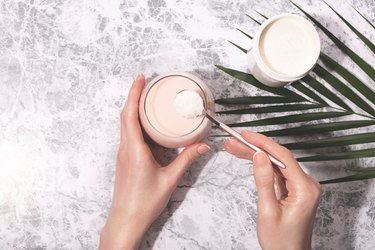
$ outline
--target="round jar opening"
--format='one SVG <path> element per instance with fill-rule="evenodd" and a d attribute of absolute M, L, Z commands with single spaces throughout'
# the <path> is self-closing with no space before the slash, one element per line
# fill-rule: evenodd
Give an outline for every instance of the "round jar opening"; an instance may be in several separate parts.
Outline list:
<path fill-rule="evenodd" d="M 202 124 L 205 120 L 205 116 L 199 116 L 192 118 L 186 118 L 176 111 L 174 103 L 176 97 L 181 91 L 188 90 L 194 91 L 202 97 L 204 108 L 207 108 L 207 98 L 204 90 L 201 85 L 187 76 L 175 74 L 177 75 L 169 75 L 161 78 L 152 84 L 146 93 L 143 105 L 144 105 L 144 110 L 147 121 L 156 132 L 168 137 L 183 137 L 195 132 Z"/>
<path fill-rule="evenodd" d="M 277 78 L 277 79 L 292 80 L 300 77 L 306 74 L 315 64 L 319 56 L 320 50 L 320 41 L 317 31 L 311 23 L 305 19 L 299 16 L 291 14 L 281 14 L 270 19 L 265 22 L 262 30 L 259 35 L 257 45 L 259 49 L 258 54 L 261 64 L 268 74 Z"/>

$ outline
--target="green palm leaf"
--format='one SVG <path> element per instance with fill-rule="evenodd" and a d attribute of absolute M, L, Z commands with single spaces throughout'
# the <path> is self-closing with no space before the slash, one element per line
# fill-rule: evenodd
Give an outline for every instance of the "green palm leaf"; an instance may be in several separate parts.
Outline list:
<path fill-rule="evenodd" d="M 365 149 L 352 151 L 335 153 L 327 154 L 316 155 L 312 156 L 296 158 L 300 162 L 323 161 L 340 160 L 353 159 L 360 158 L 375 157 L 375 149 L 371 148 L 369 149 Z"/>
<path fill-rule="evenodd" d="M 344 177 L 338 178 L 322 181 L 320 181 L 320 184 L 326 184 L 337 183 L 354 181 L 370 179 L 375 178 L 375 168 L 367 168 L 359 171 L 355 171 L 357 172 L 356 174 Z"/>
<path fill-rule="evenodd" d="M 306 101 L 307 100 L 303 97 L 294 92 L 290 91 L 289 89 L 283 88 L 270 87 L 263 84 L 256 80 L 255 77 L 250 74 L 232 69 L 224 67 L 219 65 L 215 65 L 217 68 L 232 76 L 233 77 L 245 82 L 255 87 L 266 91 L 274 94 L 286 97 L 291 97 L 296 100 L 302 101 Z"/>
<path fill-rule="evenodd" d="M 361 33 L 345 19 L 336 11 L 326 2 L 324 1 L 327 6 L 345 23 L 362 41 L 366 44 L 373 53 L 375 53 L 375 45 L 366 37 Z"/>
<path fill-rule="evenodd" d="M 331 138 L 314 140 L 299 142 L 290 143 L 284 144 L 283 145 L 289 149 L 302 149 L 317 148 L 330 147 L 343 146 L 367 143 L 375 142 L 375 133 L 373 132 L 368 132 L 370 133 L 365 133 L 350 135 L 343 136 Z"/>
<path fill-rule="evenodd" d="M 375 112 L 373 108 L 359 96 L 351 89 L 337 78 L 325 69 L 318 64 L 314 67 L 313 71 L 317 74 L 317 75 L 323 79 L 333 87 L 344 96 L 346 97 L 360 108 L 369 114 L 375 117 Z"/>
<path fill-rule="evenodd" d="M 263 104 L 259 107 L 253 107 L 231 110 L 220 111 L 216 114 L 261 114 L 291 111 L 296 111 L 300 114 L 287 115 L 237 123 L 229 124 L 234 127 L 250 127 L 283 124 L 291 124 L 297 122 L 314 121 L 354 114 L 370 118 L 365 120 L 321 122 L 316 124 L 306 125 L 260 132 L 267 136 L 279 137 L 286 136 L 304 136 L 308 134 L 319 134 L 349 129 L 356 129 L 375 125 L 375 110 L 371 104 L 375 104 L 375 91 L 347 69 L 322 52 L 320 56 L 321 60 L 328 69 L 336 71 L 345 81 L 340 79 L 319 64 L 314 69 L 315 74 L 322 78 L 323 83 L 309 75 L 299 81 L 289 84 L 290 88 L 282 88 L 278 89 L 266 86 L 259 82 L 250 74 L 221 66 L 216 67 L 235 78 L 245 82 L 257 88 L 278 96 L 261 96 L 217 99 L 216 103 L 224 105 L 241 104 Z M 375 142 L 375 132 L 364 132 L 341 136 L 334 136 L 330 138 L 326 138 L 283 144 L 290 149 L 303 149 L 347 146 Z M 309 18 L 336 44 L 338 48 L 350 57 L 371 79 L 375 81 L 375 69 L 341 41 L 314 18 L 297 5 L 291 1 L 291 3 L 299 9 Z M 296 160 L 303 161 L 325 161 L 375 157 L 375 148 L 365 149 L 301 157 Z M 321 182 L 321 184 L 375 178 L 375 171 L 367 170 L 362 170 L 353 175 Z M 347 26 L 374 52 L 374 44 L 336 11 L 328 5 Z M 364 111 L 367 115 L 357 113 L 348 104 L 348 100 Z M 304 110 L 326 108 L 312 113 L 305 113 Z M 235 46 L 243 52 L 248 53 L 245 49 L 231 42 Z M 375 28 L 372 23 L 356 10 L 371 26 Z M 252 40 L 252 36 L 238 29 L 242 33 Z M 268 17 L 257 11 L 255 12 L 267 20 Z M 253 17 L 246 15 L 258 24 L 262 24 Z M 332 90 L 328 89 L 325 84 L 330 84 Z M 332 113 L 332 109 L 341 111 Z M 332 106 L 331 102 L 337 105 Z M 220 135 L 225 137 L 228 135 Z"/>
<path fill-rule="evenodd" d="M 254 11 L 264 18 L 267 19 L 268 19 L 268 17 L 261 13 L 256 10 L 254 10 Z"/>
<path fill-rule="evenodd" d="M 248 34 L 240 29 L 238 28 L 236 28 L 237 30 L 246 36 L 250 39 L 253 39 L 253 37 Z"/>
<path fill-rule="evenodd" d="M 260 25 L 261 23 L 249 15 L 246 14 L 246 16 L 255 22 Z"/>
<path fill-rule="evenodd" d="M 334 70 L 356 89 L 372 103 L 375 103 L 375 92 L 371 89 L 357 77 L 352 73 L 343 67 L 327 55 L 322 52 L 321 51 L 320 59 L 326 64 L 328 68 Z"/>
<path fill-rule="evenodd" d="M 375 30 L 375 26 L 367 19 L 369 18 L 367 18 L 362 14 L 355 8 L 353 6 L 353 8 L 358 14 L 362 16 L 362 18 L 364 18 Z"/>
<path fill-rule="evenodd" d="M 293 115 L 289 115 L 277 117 L 268 118 L 259 120 L 228 124 L 228 126 L 233 127 L 241 127 L 256 126 L 273 125 L 291 123 L 308 121 L 312 121 L 322 119 L 332 118 L 345 116 L 351 114 L 348 112 L 315 112 L 313 113 L 308 113 Z"/>
<path fill-rule="evenodd" d="M 341 98 L 336 95 L 330 90 L 327 88 L 321 83 L 309 75 L 306 75 L 302 80 L 312 88 L 328 99 L 335 103 L 339 106 L 347 110 L 351 110 L 351 109 Z"/>
<path fill-rule="evenodd" d="M 247 50 L 238 45 L 233 42 L 228 40 L 229 44 L 230 43 L 242 51 L 242 52 L 247 53 Z"/>
<path fill-rule="evenodd" d="M 298 100 L 291 98 L 287 97 L 273 96 L 248 96 L 246 97 L 239 97 L 227 98 L 217 99 L 216 98 L 215 103 L 222 105 L 236 105 L 257 104 L 261 104 L 268 103 L 266 104 L 284 103 L 299 102 Z"/>
<path fill-rule="evenodd" d="M 325 123 L 316 124 L 290 128 L 275 130 L 271 131 L 267 131 L 259 132 L 267 136 L 275 137 L 286 136 L 298 136 L 309 135 L 319 133 L 323 133 L 343 130 L 364 127 L 368 126 L 375 125 L 375 120 L 357 120 L 355 121 L 345 121 Z"/>
<path fill-rule="evenodd" d="M 279 112 L 294 111 L 298 111 L 311 109 L 315 109 L 324 107 L 324 105 L 318 104 L 290 104 L 288 105 L 277 105 L 264 107 L 260 107 L 243 109 L 231 110 L 221 111 L 215 112 L 218 114 L 252 114 L 271 113 Z"/>
<path fill-rule="evenodd" d="M 337 45 L 337 47 L 351 58 L 371 79 L 375 81 L 375 69 L 363 59 L 355 52 L 348 47 L 335 36 L 327 29 L 321 24 L 313 17 L 296 4 L 290 0 L 289 0 L 292 4 L 300 10 L 312 21 Z"/>
<path fill-rule="evenodd" d="M 297 90 L 304 94 L 313 100 L 314 100 L 319 103 L 328 106 L 327 102 L 314 92 L 305 86 L 302 82 L 298 81 L 294 82 L 289 86 L 291 86 Z"/>

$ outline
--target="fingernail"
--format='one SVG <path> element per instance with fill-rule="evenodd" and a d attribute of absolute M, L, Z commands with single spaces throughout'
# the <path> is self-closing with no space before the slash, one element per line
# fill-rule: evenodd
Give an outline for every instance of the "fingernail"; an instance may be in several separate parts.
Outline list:
<path fill-rule="evenodd" d="M 254 165 L 261 166 L 266 166 L 268 162 L 268 156 L 263 152 L 256 152 L 253 157 L 253 161 Z"/>
<path fill-rule="evenodd" d="M 207 145 L 202 145 L 200 146 L 199 146 L 197 150 L 200 155 L 201 153 L 201 155 L 207 152 L 208 150 L 209 152 L 210 147 Z"/>
<path fill-rule="evenodd" d="M 247 136 L 251 135 L 250 134 L 248 130 L 243 130 L 241 134 Z"/>
<path fill-rule="evenodd" d="M 228 145 L 228 144 L 232 143 L 233 138 L 232 140 L 232 138 L 228 138 L 227 140 L 226 138 L 223 149 L 225 150 L 225 149 Z"/>
<path fill-rule="evenodd" d="M 144 76 L 142 73 L 141 73 L 140 73 L 137 78 L 139 80 L 145 77 Z"/>
<path fill-rule="evenodd" d="M 236 143 L 237 141 L 238 140 L 232 137 L 227 139 L 227 143 Z"/>

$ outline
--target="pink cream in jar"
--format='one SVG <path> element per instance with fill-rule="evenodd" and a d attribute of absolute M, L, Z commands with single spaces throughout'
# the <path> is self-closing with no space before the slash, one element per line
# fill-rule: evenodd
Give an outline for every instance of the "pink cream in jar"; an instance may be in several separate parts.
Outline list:
<path fill-rule="evenodd" d="M 145 131 L 156 143 L 165 147 L 172 148 L 184 147 L 201 140 L 209 133 L 211 127 L 211 123 L 203 114 L 193 118 L 186 118 L 176 111 L 174 103 L 176 97 L 178 93 L 188 90 L 193 91 L 200 95 L 203 101 L 203 108 L 210 114 L 214 114 L 214 100 L 211 92 L 203 81 L 191 74 L 183 72 L 172 72 L 172 73 L 161 75 L 153 79 L 144 89 L 140 99 L 139 108 L 139 112 L 140 120 Z"/>

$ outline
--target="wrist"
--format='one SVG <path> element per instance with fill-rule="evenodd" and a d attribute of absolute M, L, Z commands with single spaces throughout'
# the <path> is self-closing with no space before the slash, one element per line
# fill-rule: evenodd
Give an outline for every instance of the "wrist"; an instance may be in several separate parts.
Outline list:
<path fill-rule="evenodd" d="M 149 227 L 143 223 L 139 220 L 132 219 L 126 220 L 122 220 L 117 216 L 113 216 L 110 214 L 108 218 L 107 222 L 102 231 L 100 235 L 100 249 L 103 250 L 109 249 L 120 250 L 133 250 L 138 249 L 143 237 Z"/>
<path fill-rule="evenodd" d="M 123 229 L 119 230 L 110 225 L 107 224 L 103 229 L 100 235 L 100 245 L 99 249 L 102 250 L 112 249 L 115 250 L 134 250 L 138 249 L 142 239 L 143 235 L 143 234 L 135 232 L 132 232 L 132 230 L 125 230 Z"/>
<path fill-rule="evenodd" d="M 287 242 L 281 242 L 283 243 L 272 241 L 274 242 L 270 242 L 270 241 L 266 244 L 260 244 L 261 248 L 261 249 L 266 250 L 311 250 L 311 242 L 294 242 L 290 240 Z"/>

